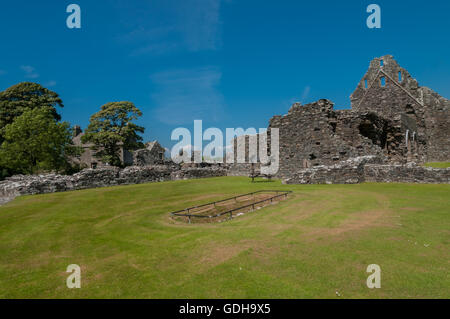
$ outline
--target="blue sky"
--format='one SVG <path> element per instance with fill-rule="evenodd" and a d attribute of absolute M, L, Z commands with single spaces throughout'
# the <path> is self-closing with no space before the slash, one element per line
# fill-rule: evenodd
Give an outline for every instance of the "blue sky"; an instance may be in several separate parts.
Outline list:
<path fill-rule="evenodd" d="M 170 135 L 173 129 L 180 126 L 191 128 L 194 119 L 202 119 L 205 127 L 265 127 L 273 115 L 286 113 L 293 102 L 309 103 L 325 97 L 336 103 L 336 108 L 346 108 L 350 106 L 349 96 L 367 69 L 372 58 L 391 53 L 421 84 L 430 87 L 445 97 L 450 98 L 450 1 L 425 1 L 354 1 L 214 0 L 56 0 L 2 1 L 0 13 L 1 48 L 0 53 L 0 91 L 20 81 L 35 81 L 59 93 L 66 105 L 61 111 L 64 120 L 86 127 L 92 114 L 107 102 L 130 100 L 145 113 L 138 123 L 146 127 L 145 140 L 159 139 L 166 147 L 171 147 Z M 73 2 L 82 8 L 82 28 L 78 30 L 66 28 L 66 7 Z M 382 29 L 368 29 L 366 7 L 372 3 L 380 4 L 382 15 Z"/>

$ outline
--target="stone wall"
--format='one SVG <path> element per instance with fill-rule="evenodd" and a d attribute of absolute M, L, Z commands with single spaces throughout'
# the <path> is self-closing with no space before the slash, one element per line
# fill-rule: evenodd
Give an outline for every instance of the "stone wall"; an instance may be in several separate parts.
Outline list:
<path fill-rule="evenodd" d="M 360 183 L 364 181 L 363 172 L 363 168 L 359 166 L 339 165 L 334 165 L 332 166 L 318 166 L 313 168 L 303 169 L 292 175 L 293 176 L 282 181 L 285 184 L 355 184 Z"/>
<path fill-rule="evenodd" d="M 450 183 L 450 168 L 445 169 L 441 169 L 419 166 L 412 163 L 404 165 L 373 165 L 369 164 L 364 166 L 364 177 L 366 182 L 385 182 L 390 183 L 390 182 L 413 183 Z"/>
<path fill-rule="evenodd" d="M 114 168 L 87 169 L 71 176 L 51 174 L 26 176 L 20 175 L 11 177 L 4 181 L 0 182 L 0 206 L 18 196 L 69 191 L 102 187 L 163 181 L 215 177 L 233 175 L 226 166 L 212 165 L 208 167 L 190 167 L 182 168 L 178 166 L 157 165 L 144 167 L 128 167 L 124 169 Z M 287 178 L 283 179 L 283 183 L 288 184 L 352 184 L 364 182 L 393 182 L 416 183 L 450 183 L 450 169 L 439 169 L 420 166 L 412 163 L 404 165 L 383 165 L 383 158 L 375 156 L 364 156 L 347 160 L 330 166 L 322 165 L 310 168 L 300 169 Z"/>
<path fill-rule="evenodd" d="M 175 171 L 171 173 L 171 180 L 190 179 L 202 178 L 217 177 L 227 176 L 227 169 L 214 166 L 213 166 L 209 168 L 188 168 L 180 170 Z"/>
<path fill-rule="evenodd" d="M 359 83 L 351 97 L 352 109 L 358 112 L 373 112 L 385 118 L 390 119 L 400 116 L 402 117 L 402 131 L 403 135 L 402 144 L 405 151 L 405 156 L 420 162 L 433 161 L 444 161 L 450 159 L 450 101 L 428 88 L 419 86 L 418 82 L 413 78 L 407 70 L 402 67 L 389 55 L 371 60 L 369 69 Z"/>
<path fill-rule="evenodd" d="M 427 161 L 433 162 L 434 161 L 446 161 L 450 160 L 450 101 L 442 97 L 438 94 L 428 88 L 421 88 L 424 104 L 428 106 L 428 112 L 426 113 L 425 122 L 427 137 Z"/>
<path fill-rule="evenodd" d="M 236 163 L 234 164 L 230 164 L 228 165 L 227 176 L 250 176 L 252 173 L 252 171 L 254 169 L 255 174 L 260 172 L 260 164 L 258 163 L 254 164 L 254 166 L 252 170 L 252 165 L 251 163 Z"/>
<path fill-rule="evenodd" d="M 300 170 L 282 182 L 286 184 L 353 184 L 365 182 L 378 182 L 389 183 L 393 182 L 406 183 L 450 183 L 450 168 L 446 169 L 440 169 L 425 167 L 412 163 L 401 165 L 390 165 L 380 164 L 381 159 L 376 157 L 368 156 L 351 159 L 335 165 L 327 166 L 319 166 Z"/>
<path fill-rule="evenodd" d="M 137 150 L 133 152 L 132 157 L 132 162 L 134 166 L 140 166 L 159 165 L 163 164 L 168 161 L 164 157 L 165 149 L 160 145 L 158 141 L 152 141 L 154 142 L 149 142 L 145 144 L 146 148 Z"/>
<path fill-rule="evenodd" d="M 368 137 L 361 134 L 360 126 L 367 121 L 375 128 L 377 119 L 383 127 L 384 122 L 375 115 L 358 114 L 349 110 L 341 111 L 334 111 L 332 102 L 328 100 L 322 100 L 306 105 L 294 104 L 286 116 L 274 116 L 270 122 L 269 129 L 279 128 L 280 166 L 278 177 L 285 178 L 303 168 L 311 168 L 316 166 L 337 164 L 348 159 L 367 155 L 382 156 L 383 149 Z"/>
<path fill-rule="evenodd" d="M 226 176 L 228 170 L 215 166 L 204 168 L 189 168 L 183 169 L 178 166 L 162 165 L 154 165 L 156 166 L 138 167 L 134 166 L 123 169 L 116 168 L 86 169 L 76 174 L 70 176 L 53 174 L 35 175 L 30 175 L 26 176 L 22 175 L 14 176 L 0 182 L 0 204 L 4 204 L 18 196 L 69 191 L 101 187 L 164 181 L 174 180 Z"/>
<path fill-rule="evenodd" d="M 362 157 L 353 158 L 342 162 L 328 166 L 324 165 L 299 170 L 287 178 L 283 179 L 283 183 L 288 184 L 354 184 L 364 182 L 364 166 L 368 163 L 383 163 L 383 159 L 376 156 L 364 156 Z"/>
<path fill-rule="evenodd" d="M 151 150 L 145 149 L 140 149 L 133 152 L 133 164 L 136 166 L 145 166 L 152 165 L 161 164 L 165 161 L 162 159 L 158 156 L 157 157 L 157 153 L 155 157 L 154 151 L 152 152 Z"/>
<path fill-rule="evenodd" d="M 269 121 L 268 133 L 273 128 L 279 128 L 280 146 L 279 171 L 276 177 L 286 179 L 303 169 L 324 166 L 330 167 L 352 158 L 371 155 L 382 158 L 387 162 L 394 165 L 412 162 L 421 163 L 429 161 L 450 161 L 450 101 L 429 89 L 418 85 L 417 81 L 404 69 L 399 66 L 392 56 L 388 55 L 371 61 L 369 69 L 359 83 L 351 98 L 352 109 L 342 110 L 335 110 L 332 102 L 325 99 L 305 105 L 298 103 L 293 104 L 288 113 L 282 116 L 276 115 Z M 243 164 L 233 167 L 232 174 L 248 175 L 248 168 Z M 246 157 L 248 157 L 248 150 L 246 146 Z"/>

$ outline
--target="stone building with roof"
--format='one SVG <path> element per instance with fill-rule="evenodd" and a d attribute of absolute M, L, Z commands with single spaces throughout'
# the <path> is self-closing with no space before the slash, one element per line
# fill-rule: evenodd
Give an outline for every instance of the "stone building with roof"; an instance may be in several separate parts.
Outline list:
<path fill-rule="evenodd" d="M 85 168 L 100 168 L 109 166 L 109 164 L 103 163 L 101 159 L 97 158 L 95 155 L 95 151 L 91 149 L 93 145 L 92 143 L 82 143 L 82 137 L 84 134 L 80 126 L 74 126 L 74 136 L 72 140 L 75 146 L 82 147 L 83 151 L 81 155 L 77 157 L 72 158 L 73 162 Z M 129 165 L 133 165 L 133 154 L 129 151 L 123 148 L 123 145 L 119 145 L 120 147 L 120 159 L 123 165 L 127 166 Z"/>
<path fill-rule="evenodd" d="M 165 155 L 166 149 L 160 145 L 159 141 L 153 141 L 145 144 L 145 149 L 136 150 L 133 154 L 133 165 L 140 166 L 146 166 L 150 165 L 161 164 L 165 162 Z"/>

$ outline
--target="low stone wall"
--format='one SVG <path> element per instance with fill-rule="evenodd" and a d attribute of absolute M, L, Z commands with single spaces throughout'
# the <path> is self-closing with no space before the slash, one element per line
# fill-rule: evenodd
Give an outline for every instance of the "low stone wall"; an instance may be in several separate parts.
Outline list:
<path fill-rule="evenodd" d="M 420 166 L 416 164 L 412 163 L 404 165 L 385 165 L 378 162 L 379 158 L 370 156 L 365 156 L 348 160 L 332 166 L 319 166 L 312 168 L 300 170 L 287 179 L 282 182 L 286 184 L 352 184 L 366 182 L 379 182 L 388 183 L 392 182 L 411 183 L 450 183 L 450 168 L 446 169 L 440 169 Z"/>
<path fill-rule="evenodd" d="M 308 169 L 304 169 L 294 174 L 290 178 L 283 180 L 283 184 L 353 184 L 360 183 L 364 181 L 363 172 L 363 168 L 358 166 L 345 166 L 337 165 L 335 166 L 320 166 Z"/>
<path fill-rule="evenodd" d="M 384 182 L 421 183 L 450 183 L 450 168 L 444 169 L 425 167 L 413 164 L 401 165 L 373 165 L 369 164 L 364 166 L 364 176 L 366 182 Z"/>
<path fill-rule="evenodd" d="M 288 178 L 283 180 L 283 183 L 288 184 L 352 184 L 364 182 L 364 166 L 368 163 L 382 163 L 383 161 L 380 157 L 374 156 L 364 156 L 350 159 L 331 166 L 325 166 L 323 165 L 305 169 L 301 169 L 299 170 Z"/>
<path fill-rule="evenodd" d="M 244 176 L 249 177 L 252 172 L 252 164 L 250 163 L 236 163 L 232 164 L 228 164 L 227 176 Z M 256 172 L 260 172 L 260 164 L 258 163 L 259 164 L 254 164 L 254 168 Z"/>
<path fill-rule="evenodd" d="M 191 179 L 202 178 L 216 177 L 227 176 L 227 170 L 224 168 L 217 168 L 213 167 L 211 168 L 190 168 L 179 170 L 176 171 L 171 173 L 171 180 Z"/>
<path fill-rule="evenodd" d="M 240 170 L 229 170 L 226 166 L 216 165 L 211 165 L 207 167 L 183 167 L 172 165 L 156 165 L 143 167 L 128 167 L 124 169 L 114 168 L 87 169 L 71 176 L 52 174 L 24 176 L 20 175 L 11 177 L 0 183 L 0 206 L 18 196 L 68 191 L 110 186 L 187 179 L 228 176 L 238 172 L 242 174 Z M 286 184 L 352 184 L 364 182 L 393 182 L 416 183 L 450 183 L 450 168 L 440 169 L 420 166 L 415 164 L 399 165 L 384 165 L 377 156 L 365 156 L 348 160 L 332 166 L 319 166 L 300 170 L 282 182 Z M 248 168 L 243 166 L 244 171 Z"/>
<path fill-rule="evenodd" d="M 70 176 L 53 174 L 35 175 L 19 175 L 8 178 L 4 181 L 0 182 L 0 205 L 5 203 L 13 199 L 18 196 L 59 192 L 120 185 L 165 181 L 169 180 L 188 179 L 226 176 L 227 172 L 226 169 L 216 167 L 200 168 L 193 168 L 181 169 L 175 166 L 155 165 L 157 166 L 135 167 L 128 167 L 124 169 L 114 168 L 86 169 L 76 174 Z"/>

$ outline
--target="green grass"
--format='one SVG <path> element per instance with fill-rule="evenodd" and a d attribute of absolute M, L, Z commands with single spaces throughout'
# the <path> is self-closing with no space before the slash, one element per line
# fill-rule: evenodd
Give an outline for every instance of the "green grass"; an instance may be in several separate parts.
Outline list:
<path fill-rule="evenodd" d="M 248 178 L 226 177 L 105 188 L 72 192 L 20 197 L 0 208 L 0 298 L 449 298 L 450 185 L 377 184 L 373 183 L 354 185 L 282 185 L 278 181 L 271 183 L 250 183 Z M 289 199 L 225 223 L 188 225 L 175 222 L 168 216 L 168 212 L 226 197 L 260 189 L 285 189 L 294 191 Z M 65 268 L 70 264 L 79 264 L 82 270 L 81 289 L 67 289 Z M 366 268 L 370 264 L 381 265 L 381 289 L 368 289 Z"/>
<path fill-rule="evenodd" d="M 427 162 L 429 163 L 425 163 L 424 166 L 428 167 L 439 168 L 450 168 L 450 162 Z"/>

